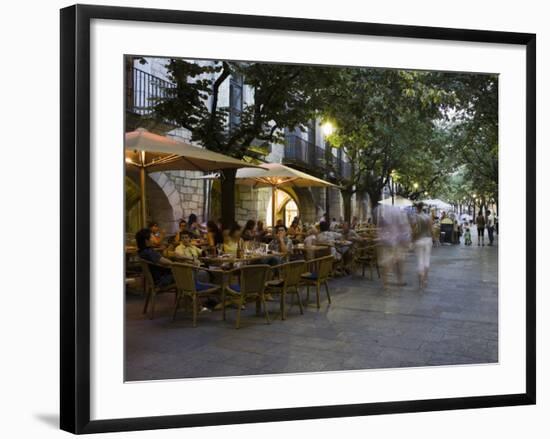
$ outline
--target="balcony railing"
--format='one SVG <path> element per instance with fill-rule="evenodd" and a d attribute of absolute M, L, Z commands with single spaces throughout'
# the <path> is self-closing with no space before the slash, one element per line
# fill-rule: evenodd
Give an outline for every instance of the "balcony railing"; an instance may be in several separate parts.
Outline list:
<path fill-rule="evenodd" d="M 326 150 L 299 136 L 294 134 L 290 134 L 285 137 L 284 154 L 284 162 L 290 164 L 309 170 L 318 175 L 324 175 L 328 169 L 332 169 L 340 176 L 348 179 L 351 175 L 351 163 L 345 161 L 336 157 L 331 154 L 327 154 Z"/>
<path fill-rule="evenodd" d="M 175 84 L 133 67 L 131 77 L 127 80 L 127 109 L 132 112 L 141 116 L 147 116 L 151 114 L 156 101 L 167 96 L 168 89 L 175 87 Z"/>

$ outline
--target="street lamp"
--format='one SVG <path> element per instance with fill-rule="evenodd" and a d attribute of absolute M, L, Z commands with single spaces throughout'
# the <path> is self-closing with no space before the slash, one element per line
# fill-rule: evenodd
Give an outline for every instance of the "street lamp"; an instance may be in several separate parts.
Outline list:
<path fill-rule="evenodd" d="M 418 189 L 419 185 L 418 183 L 414 183 L 413 185 L 414 189 Z"/>
<path fill-rule="evenodd" d="M 333 134 L 334 130 L 334 128 L 331 122 L 329 121 L 327 121 L 323 123 L 321 127 L 324 135 L 327 136 L 329 136 Z"/>

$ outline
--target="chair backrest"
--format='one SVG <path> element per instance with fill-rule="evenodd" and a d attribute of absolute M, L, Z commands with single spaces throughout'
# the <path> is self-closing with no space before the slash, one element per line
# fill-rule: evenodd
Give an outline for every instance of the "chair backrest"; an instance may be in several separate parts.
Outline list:
<path fill-rule="evenodd" d="M 150 267 L 150 262 L 144 259 L 140 258 L 139 257 L 139 262 L 144 276 L 145 278 L 146 288 L 154 288 L 155 286 L 154 280 L 149 265 Z"/>
<path fill-rule="evenodd" d="M 307 261 L 307 271 L 313 272 L 317 274 L 317 278 L 321 281 L 323 281 L 330 276 L 333 268 L 334 257 L 332 255 L 326 256 Z"/>
<path fill-rule="evenodd" d="M 173 263 L 171 267 L 172 272 L 177 289 L 181 291 L 194 292 L 195 288 L 194 271 L 196 267 L 192 265 L 180 263 Z"/>
<path fill-rule="evenodd" d="M 327 256 L 325 257 L 319 258 L 318 267 L 318 275 L 319 279 L 323 280 L 327 278 L 331 273 L 333 268 L 333 264 L 334 258 L 331 254 L 331 256 Z"/>
<path fill-rule="evenodd" d="M 265 289 L 265 284 L 268 278 L 268 274 L 271 268 L 268 264 L 258 264 L 256 265 L 248 265 L 240 267 L 240 288 L 242 294 L 252 294 L 263 293 Z"/>
<path fill-rule="evenodd" d="M 301 275 L 306 272 L 306 263 L 300 260 L 296 260 L 298 261 L 289 262 L 285 264 L 281 267 L 282 277 L 287 287 L 298 286 L 301 281 Z"/>

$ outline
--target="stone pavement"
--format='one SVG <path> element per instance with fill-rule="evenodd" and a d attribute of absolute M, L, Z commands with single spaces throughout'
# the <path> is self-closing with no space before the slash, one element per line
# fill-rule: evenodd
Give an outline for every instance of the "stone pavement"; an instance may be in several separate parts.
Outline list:
<path fill-rule="evenodd" d="M 152 321 L 141 314 L 143 299 L 139 296 L 128 295 L 126 305 L 126 381 L 145 380 L 327 371 L 362 369 L 489 363 L 498 361 L 498 247 L 478 247 L 474 232 L 472 247 L 456 246 L 443 246 L 433 249 L 429 285 L 423 293 L 417 290 L 414 253 L 408 256 L 406 264 L 406 287 L 390 287 L 389 292 L 383 293 L 379 279 L 372 280 L 356 275 L 330 280 L 332 305 L 328 305 L 325 296 L 319 311 L 312 302 L 300 316 L 297 304 L 291 308 L 285 322 L 278 319 L 278 302 L 270 302 L 272 324 L 267 326 L 263 317 L 256 317 L 254 304 L 250 304 L 242 314 L 241 329 L 234 329 L 235 309 L 228 309 L 226 322 L 221 321 L 221 312 L 199 314 L 197 328 L 192 328 L 190 316 L 180 312 L 175 323 L 171 320 L 174 297 L 171 293 L 157 297 L 156 318 Z"/>

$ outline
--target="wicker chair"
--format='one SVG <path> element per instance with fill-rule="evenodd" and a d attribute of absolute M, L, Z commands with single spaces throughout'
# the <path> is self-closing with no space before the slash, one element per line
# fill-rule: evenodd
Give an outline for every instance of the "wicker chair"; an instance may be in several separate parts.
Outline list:
<path fill-rule="evenodd" d="M 377 274 L 380 279 L 380 274 L 377 259 L 377 252 L 376 245 L 366 242 L 358 242 L 354 248 L 353 263 L 354 267 L 361 266 L 362 270 L 362 276 L 365 277 L 365 267 L 368 266 L 370 274 L 370 280 L 373 280 L 373 267 L 376 268 Z"/>
<path fill-rule="evenodd" d="M 324 284 L 329 304 L 331 304 L 331 299 L 327 282 L 332 272 L 334 257 L 331 255 L 308 261 L 309 272 L 301 275 L 302 284 L 307 285 L 307 301 L 309 301 L 309 286 L 316 286 L 316 300 L 317 308 L 320 308 L 320 288 L 321 284 Z"/>
<path fill-rule="evenodd" d="M 154 319 L 155 299 L 157 294 L 165 292 L 172 292 L 176 293 L 176 285 L 173 283 L 169 285 L 165 286 L 159 286 L 155 284 L 150 268 L 152 266 L 156 266 L 158 265 L 151 262 L 141 258 L 139 258 L 139 262 L 141 266 L 143 273 L 145 281 L 145 294 L 146 294 L 144 307 L 143 314 L 146 314 L 150 304 L 151 306 L 151 310 L 150 319 Z"/>
<path fill-rule="evenodd" d="M 272 280 L 267 282 L 267 293 L 280 294 L 280 300 L 281 320 L 286 320 L 286 295 L 291 294 L 296 295 L 298 302 L 300 313 L 303 314 L 303 308 L 299 288 L 302 280 L 301 276 L 306 270 L 306 262 L 299 260 L 298 261 L 294 261 L 272 267 L 272 270 L 279 270 L 280 275 L 280 279 Z"/>
<path fill-rule="evenodd" d="M 207 283 L 198 282 L 195 278 L 196 270 L 202 270 L 207 271 L 209 270 L 192 265 L 180 263 L 175 263 L 171 266 L 174 279 L 176 284 L 177 292 L 176 300 L 173 317 L 173 320 L 175 320 L 181 301 L 188 297 L 191 299 L 192 309 L 192 322 L 194 328 L 196 326 L 199 302 L 200 297 L 208 296 L 221 291 L 221 286 Z"/>
<path fill-rule="evenodd" d="M 228 294 L 236 299 L 237 308 L 236 329 L 240 329 L 240 320 L 241 310 L 248 299 L 254 298 L 256 302 L 256 314 L 258 315 L 260 311 L 260 304 L 264 309 L 266 322 L 270 324 L 269 314 L 267 309 L 265 295 L 266 283 L 271 270 L 271 266 L 265 264 L 247 265 L 235 270 L 239 272 L 240 284 L 230 284 L 224 288 L 222 299 L 223 314 L 225 317 L 225 295 Z"/>

